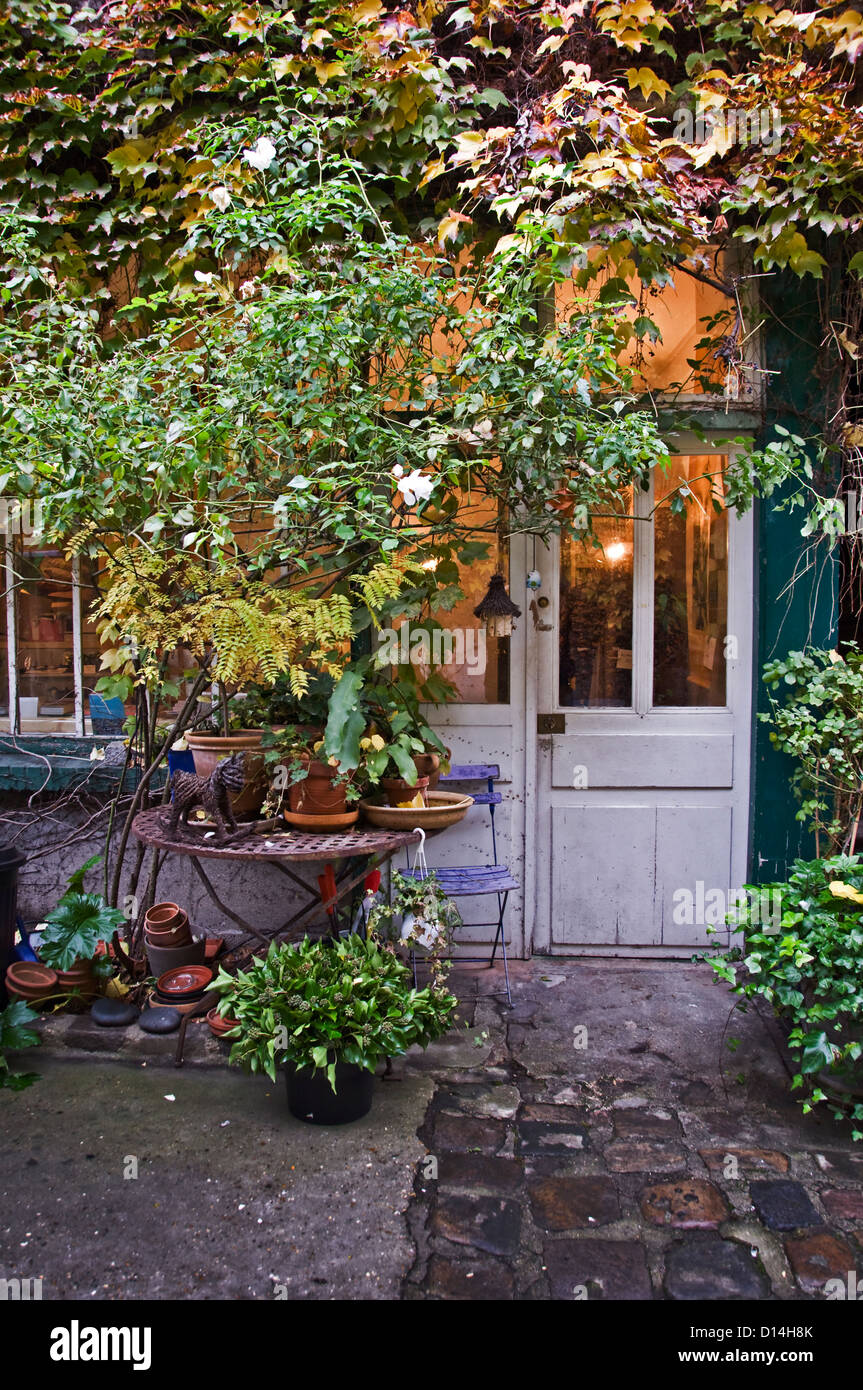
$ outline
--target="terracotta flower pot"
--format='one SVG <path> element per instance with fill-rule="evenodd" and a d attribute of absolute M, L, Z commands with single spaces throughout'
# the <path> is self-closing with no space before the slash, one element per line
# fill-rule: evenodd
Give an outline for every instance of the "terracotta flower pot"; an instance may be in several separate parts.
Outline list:
<path fill-rule="evenodd" d="M 382 778 L 380 785 L 386 796 L 388 805 L 393 806 L 413 800 L 417 794 L 422 794 L 424 804 L 428 804 L 427 794 L 429 787 L 429 777 L 418 776 L 416 783 L 412 787 L 404 778 Z"/>
<path fill-rule="evenodd" d="M 186 741 L 193 755 L 196 774 L 200 777 L 209 777 L 220 762 L 239 752 L 246 752 L 244 763 L 246 782 L 241 792 L 229 795 L 230 804 L 235 816 L 254 814 L 260 811 L 266 794 L 266 781 L 264 756 L 261 750 L 262 730 L 243 730 L 226 736 L 214 735 L 186 734 Z"/>
<path fill-rule="evenodd" d="M 189 945 L 192 940 L 188 917 L 185 911 L 181 911 L 174 925 L 170 926 L 157 926 L 145 921 L 144 937 L 147 943 L 164 948 L 178 948 Z"/>
<path fill-rule="evenodd" d="M 92 967 L 92 961 L 79 958 L 68 971 L 56 971 L 58 990 L 63 993 L 77 991 L 86 996 L 94 995 L 99 991 Z"/>
<path fill-rule="evenodd" d="M 212 1008 L 208 1013 L 206 1017 L 210 1030 L 214 1037 L 221 1038 L 235 1027 L 238 1026 L 238 1020 L 228 1017 L 224 1017 L 219 1014 L 216 1008 Z"/>
<path fill-rule="evenodd" d="M 147 930 L 161 932 L 174 931 L 189 920 L 188 915 L 177 903 L 155 903 L 144 915 L 144 925 Z"/>
<path fill-rule="evenodd" d="M 418 777 L 427 779 L 428 790 L 433 790 L 437 788 L 440 775 L 440 756 L 435 753 L 424 753 L 415 755 L 413 760 L 417 769 Z"/>
<path fill-rule="evenodd" d="M 53 994 L 59 993 L 57 972 L 46 966 L 32 961 L 21 961 L 10 964 L 6 972 L 5 983 L 9 996 L 30 1003 L 38 1003 Z"/>
<path fill-rule="evenodd" d="M 290 811 L 307 816 L 323 816 L 344 815 L 346 811 L 346 786 L 344 782 L 335 783 L 339 770 L 326 763 L 303 754 L 301 761 L 308 769 L 307 777 L 289 788 L 288 799 Z"/>

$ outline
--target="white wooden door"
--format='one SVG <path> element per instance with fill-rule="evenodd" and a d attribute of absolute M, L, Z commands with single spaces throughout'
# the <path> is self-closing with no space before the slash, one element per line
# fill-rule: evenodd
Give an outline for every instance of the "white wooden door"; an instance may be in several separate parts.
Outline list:
<path fill-rule="evenodd" d="M 601 550 L 565 541 L 537 555 L 543 603 L 526 622 L 526 743 L 535 747 L 536 781 L 529 789 L 525 828 L 526 938 L 539 953 L 683 955 L 711 941 L 706 925 L 722 919 L 725 898 L 746 880 L 751 722 L 753 575 L 752 520 L 711 506 L 710 485 L 701 475 L 723 461 L 700 445 L 676 443 L 673 478 L 655 477 L 650 492 L 627 498 L 618 515 L 598 520 Z M 691 493 L 685 515 L 673 514 L 668 496 L 675 484 Z"/>

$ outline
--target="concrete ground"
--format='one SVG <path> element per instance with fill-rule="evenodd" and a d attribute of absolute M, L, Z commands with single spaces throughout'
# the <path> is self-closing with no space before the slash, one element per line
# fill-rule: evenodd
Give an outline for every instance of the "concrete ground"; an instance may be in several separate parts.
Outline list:
<path fill-rule="evenodd" d="M 44 1299 L 752 1299 L 823 1299 L 825 1281 L 863 1268 L 863 1149 L 825 1110 L 806 1117 L 791 1095 L 774 1031 L 754 1011 L 729 1017 L 734 998 L 701 967 L 681 962 L 536 959 L 514 965 L 514 1010 L 484 992 L 500 984 L 497 971 L 458 972 L 463 1018 L 449 1038 L 395 1063 L 396 1080 L 378 1081 L 372 1113 L 351 1127 L 327 1129 L 304 1125 L 288 1116 L 282 1086 L 227 1070 L 226 1048 L 198 1029 L 182 1069 L 172 1067 L 174 1041 L 96 1029 L 87 1018 L 48 1023 L 44 1048 L 20 1055 L 20 1069 L 39 1069 L 43 1079 L 24 1093 L 0 1093 L 0 1277 L 42 1277 Z"/>

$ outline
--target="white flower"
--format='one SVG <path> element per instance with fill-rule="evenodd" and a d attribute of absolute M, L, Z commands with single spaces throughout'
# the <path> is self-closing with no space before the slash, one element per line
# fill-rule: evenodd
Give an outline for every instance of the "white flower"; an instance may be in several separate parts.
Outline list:
<path fill-rule="evenodd" d="M 210 285 L 216 278 L 214 273 L 209 273 L 196 270 L 194 273 L 195 280 L 202 284 Z"/>
<path fill-rule="evenodd" d="M 91 751 L 89 758 L 90 761 L 100 761 L 105 759 L 105 749 L 94 747 Z"/>
<path fill-rule="evenodd" d="M 242 299 L 246 300 L 254 296 L 257 286 L 255 281 L 247 280 L 240 284 L 239 289 L 239 294 Z"/>
<path fill-rule="evenodd" d="M 276 156 L 276 146 L 266 137 L 260 137 L 253 148 L 244 152 L 243 157 L 252 167 L 260 171 L 266 170 L 272 163 Z"/>
<path fill-rule="evenodd" d="M 404 473 L 404 470 L 401 464 L 397 464 L 391 469 L 392 476 L 398 479 L 402 477 Z"/>
<path fill-rule="evenodd" d="M 209 190 L 209 197 L 214 206 L 221 211 L 226 211 L 231 202 L 231 195 L 225 186 L 219 186 Z"/>
<path fill-rule="evenodd" d="M 408 506 L 414 506 L 420 501 L 427 501 L 434 489 L 434 480 L 424 475 L 418 469 L 399 479 L 397 487 L 402 494 Z"/>

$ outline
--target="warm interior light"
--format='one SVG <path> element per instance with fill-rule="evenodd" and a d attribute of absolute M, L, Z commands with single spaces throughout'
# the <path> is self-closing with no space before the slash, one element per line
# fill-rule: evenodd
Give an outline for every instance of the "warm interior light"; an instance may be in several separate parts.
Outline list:
<path fill-rule="evenodd" d="M 427 571 L 434 572 L 438 566 L 439 562 L 439 557 L 434 557 L 422 562 L 421 567 L 422 568 Z"/>
<path fill-rule="evenodd" d="M 615 563 L 624 557 L 626 551 L 626 547 L 624 543 L 619 541 L 614 541 L 605 548 L 605 554 L 609 561 Z"/>

